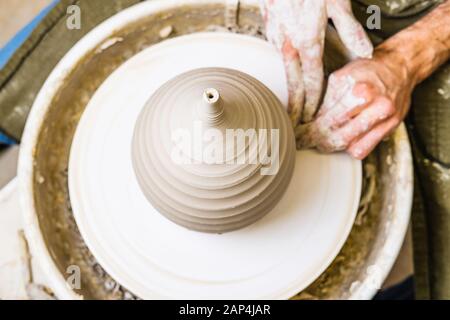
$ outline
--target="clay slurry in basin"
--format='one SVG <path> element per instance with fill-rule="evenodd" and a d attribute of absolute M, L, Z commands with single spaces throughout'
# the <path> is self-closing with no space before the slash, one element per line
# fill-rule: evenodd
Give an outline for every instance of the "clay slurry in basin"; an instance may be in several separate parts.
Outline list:
<path fill-rule="evenodd" d="M 215 68 L 201 68 L 184 73 L 167 82 L 152 95 L 141 112 L 135 126 L 132 147 L 132 161 L 137 180 L 145 196 L 160 213 L 177 224 L 197 231 L 221 233 L 238 229 L 253 223 L 271 210 L 281 198 L 289 183 L 295 165 L 295 139 L 288 117 L 276 96 L 259 81 L 248 75 L 231 69 Z"/>

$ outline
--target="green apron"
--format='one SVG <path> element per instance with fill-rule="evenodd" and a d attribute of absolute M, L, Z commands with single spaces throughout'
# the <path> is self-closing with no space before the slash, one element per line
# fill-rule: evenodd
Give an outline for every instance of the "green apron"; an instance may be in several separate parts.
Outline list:
<path fill-rule="evenodd" d="M 413 149 L 415 169 L 415 187 L 412 217 L 414 256 L 414 268 L 417 299 L 450 299 L 450 122 L 450 63 L 447 63 L 416 88 L 413 94 L 411 109 L 406 120 Z M 365 10 L 369 4 L 378 4 L 382 12 L 381 26 L 383 30 L 368 30 L 375 40 L 385 39 L 418 20 L 425 14 L 438 5 L 440 1 L 408 0 L 358 0 L 353 2 L 353 8 L 356 16 L 362 22 L 366 21 L 368 15 Z"/>
<path fill-rule="evenodd" d="M 19 141 L 24 127 L 27 115 L 40 88 L 50 73 L 59 61 L 74 44 L 93 28 L 106 19 L 120 11 L 141 1 L 137 0 L 116 0 L 112 1 L 84 0 L 61 0 L 41 22 L 24 43 L 16 52 L 0 72 L 0 129 L 9 136 Z M 81 29 L 68 30 L 66 25 L 67 7 L 74 4 L 78 5 L 81 10 Z"/>
<path fill-rule="evenodd" d="M 416 297 L 420 299 L 450 299 L 450 133 L 450 65 L 444 65 L 432 76 L 417 87 L 414 93 L 412 105 L 407 121 L 413 148 L 416 172 L 415 193 L 412 218 L 413 228 Z M 141 1 L 134 0 L 97 1 L 86 0 L 61 0 L 42 21 L 8 63 L 0 72 L 0 130 L 19 141 L 22 133 L 27 115 L 38 91 L 51 71 L 68 50 L 85 34 L 105 19 L 126 8 Z M 355 0 L 353 4 L 354 13 L 364 25 L 368 15 L 366 9 L 368 5 L 375 4 L 381 8 L 382 13 L 381 30 L 368 30 L 373 42 L 378 43 L 419 19 L 437 4 L 438 0 Z M 66 25 L 66 10 L 71 3 L 80 6 L 82 14 L 82 29 L 68 32 Z"/>

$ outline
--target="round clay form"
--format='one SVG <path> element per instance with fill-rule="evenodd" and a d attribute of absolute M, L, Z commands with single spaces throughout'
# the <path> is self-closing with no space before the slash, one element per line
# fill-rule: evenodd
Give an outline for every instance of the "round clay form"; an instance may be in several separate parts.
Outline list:
<path fill-rule="evenodd" d="M 186 72 L 168 81 L 153 94 L 141 112 L 135 126 L 132 144 L 132 161 L 137 180 L 145 196 L 156 209 L 167 218 L 184 227 L 202 232 L 221 233 L 238 229 L 247 226 L 265 215 L 277 204 L 289 184 L 295 164 L 295 137 L 288 117 L 279 100 L 269 89 L 256 79 L 244 73 L 235 70 L 222 68 L 202 68 Z"/>

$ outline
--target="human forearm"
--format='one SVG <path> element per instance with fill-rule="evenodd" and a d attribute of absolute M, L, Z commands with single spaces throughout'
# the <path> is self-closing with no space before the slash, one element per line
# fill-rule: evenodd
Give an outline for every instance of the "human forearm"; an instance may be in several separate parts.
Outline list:
<path fill-rule="evenodd" d="M 392 68 L 401 74 L 405 81 L 410 82 L 413 87 L 431 75 L 436 69 L 450 58 L 450 1 L 447 0 L 419 21 L 406 29 L 400 32 L 382 44 L 375 50 L 374 59 L 383 59 L 384 63 L 389 63 Z"/>

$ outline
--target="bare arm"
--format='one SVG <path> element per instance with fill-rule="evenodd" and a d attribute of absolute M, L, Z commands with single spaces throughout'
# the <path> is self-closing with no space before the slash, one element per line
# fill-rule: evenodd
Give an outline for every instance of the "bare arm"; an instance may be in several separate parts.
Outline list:
<path fill-rule="evenodd" d="M 386 41 L 377 48 L 374 56 L 383 58 L 388 57 L 392 64 L 396 64 L 404 67 L 403 73 L 408 77 L 412 77 L 414 85 L 418 84 L 432 74 L 436 69 L 450 58 L 450 1 L 446 1 L 429 14 L 419 21 Z"/>

